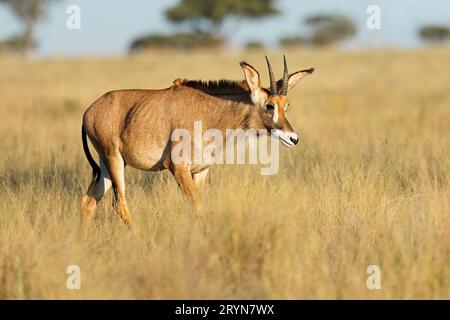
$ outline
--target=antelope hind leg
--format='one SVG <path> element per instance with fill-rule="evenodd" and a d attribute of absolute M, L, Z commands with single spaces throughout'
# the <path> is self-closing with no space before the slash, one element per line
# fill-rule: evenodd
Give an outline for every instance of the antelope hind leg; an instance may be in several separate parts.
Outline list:
<path fill-rule="evenodd" d="M 82 209 L 81 226 L 83 234 L 87 235 L 90 226 L 98 203 L 110 188 L 112 184 L 111 181 L 110 176 L 103 162 L 100 162 L 100 175 L 97 179 L 93 178 L 90 185 L 88 190 L 82 198 L 81 205 Z"/>
<path fill-rule="evenodd" d="M 186 165 L 172 165 L 170 169 L 176 181 L 180 188 L 197 209 L 200 209 L 201 205 L 201 202 L 199 198 L 198 193 L 195 186 L 193 178 L 189 169 Z"/>
<path fill-rule="evenodd" d="M 134 227 L 134 223 L 126 201 L 125 194 L 125 190 L 124 169 L 125 165 L 122 157 L 118 152 L 114 155 L 106 157 L 106 165 L 110 174 L 119 213 L 121 218 L 127 226 L 131 229 Z"/>
<path fill-rule="evenodd" d="M 203 200 L 206 183 L 209 170 L 209 168 L 206 168 L 201 171 L 196 173 L 194 173 L 192 174 L 192 178 L 195 186 L 202 200 Z"/>

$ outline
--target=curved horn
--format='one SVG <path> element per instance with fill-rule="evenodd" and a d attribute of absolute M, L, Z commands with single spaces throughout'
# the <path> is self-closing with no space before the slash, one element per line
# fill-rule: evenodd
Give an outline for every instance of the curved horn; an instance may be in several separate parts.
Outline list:
<path fill-rule="evenodd" d="M 287 65 L 286 59 L 284 54 L 283 56 L 284 64 L 284 69 L 282 85 L 279 94 L 282 96 L 287 96 L 288 86 L 288 77 L 289 79 Z"/>
<path fill-rule="evenodd" d="M 265 57 L 267 62 L 269 74 L 270 84 L 270 95 L 272 96 L 276 96 L 278 95 L 277 91 L 277 87 L 273 72 L 272 68 L 268 59 L 266 55 Z"/>

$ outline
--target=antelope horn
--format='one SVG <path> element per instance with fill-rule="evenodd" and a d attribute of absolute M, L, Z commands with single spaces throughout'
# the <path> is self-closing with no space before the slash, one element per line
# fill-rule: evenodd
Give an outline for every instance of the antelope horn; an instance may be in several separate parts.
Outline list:
<path fill-rule="evenodd" d="M 270 82 L 270 95 L 272 96 L 276 96 L 278 95 L 277 91 L 277 87 L 275 79 L 271 65 L 266 55 L 265 57 L 267 62 L 269 74 Z"/>
<path fill-rule="evenodd" d="M 287 65 L 286 59 L 284 54 L 283 56 L 284 64 L 284 69 L 282 85 L 279 94 L 282 96 L 287 96 L 288 86 L 288 77 L 289 79 Z"/>

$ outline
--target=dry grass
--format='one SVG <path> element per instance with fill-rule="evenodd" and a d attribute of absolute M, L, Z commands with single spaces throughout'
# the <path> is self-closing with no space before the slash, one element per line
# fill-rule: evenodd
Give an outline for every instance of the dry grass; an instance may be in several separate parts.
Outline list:
<path fill-rule="evenodd" d="M 131 237 L 111 205 L 111 194 L 100 205 L 93 234 L 85 241 L 79 235 L 79 200 L 90 179 L 90 169 L 82 151 L 80 135 L 81 115 L 85 108 L 102 93 L 115 88 L 155 88 L 168 86 L 174 78 L 241 78 L 238 61 L 245 59 L 266 74 L 262 54 L 229 53 L 223 55 L 200 53 L 185 55 L 168 54 L 145 58 L 93 60 L 51 60 L 23 62 L 2 58 L 0 64 L 0 298 L 214 298 L 292 298 L 450 298 L 450 81 L 449 50 L 412 52 L 394 52 L 338 53 L 334 52 L 288 53 L 290 68 L 316 66 L 317 73 L 306 79 L 291 94 L 290 120 L 304 141 L 298 148 L 281 151 L 281 171 L 275 176 L 261 176 L 255 166 L 218 166 L 211 169 L 205 218 L 198 219 L 185 201 L 168 173 L 146 173 L 127 168 L 128 200 L 140 230 L 139 236 Z M 72 264 L 80 265 L 82 274 L 82 290 L 66 290 L 66 267 Z M 366 288 L 366 267 L 372 264 L 380 265 L 382 273 L 382 289 L 371 291 Z M 272 56 L 274 66 L 280 75 L 280 56 Z"/>

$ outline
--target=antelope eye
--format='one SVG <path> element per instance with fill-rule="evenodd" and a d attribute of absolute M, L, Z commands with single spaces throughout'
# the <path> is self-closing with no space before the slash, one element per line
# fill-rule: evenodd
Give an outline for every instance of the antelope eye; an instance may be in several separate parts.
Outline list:
<path fill-rule="evenodd" d="M 266 104 L 266 109 L 269 110 L 274 110 L 275 109 L 274 105 L 269 103 L 270 104 Z"/>

